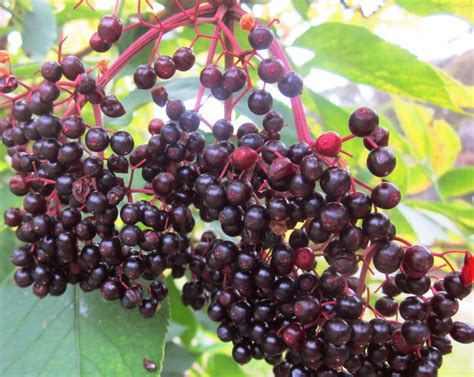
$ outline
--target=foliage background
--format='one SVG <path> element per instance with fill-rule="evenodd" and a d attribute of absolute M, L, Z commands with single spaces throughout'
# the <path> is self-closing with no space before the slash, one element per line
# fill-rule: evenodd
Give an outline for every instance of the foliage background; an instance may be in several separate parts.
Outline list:
<path fill-rule="evenodd" d="M 391 143 L 397 154 L 398 166 L 390 178 L 401 188 L 404 203 L 390 213 L 402 238 L 418 239 L 422 244 L 473 249 L 474 133 L 471 112 L 474 106 L 472 65 L 474 57 L 472 30 L 474 19 L 474 3 L 468 0 L 401 0 L 371 1 L 303 0 L 249 1 L 248 8 L 264 19 L 279 18 L 278 34 L 307 84 L 303 99 L 313 134 L 330 129 L 345 134 L 348 115 L 356 106 L 369 105 L 377 109 L 382 117 L 382 125 L 391 130 Z M 148 375 L 141 364 L 144 357 L 157 362 L 163 376 L 265 376 L 271 373 L 270 368 L 257 361 L 241 368 L 231 360 L 229 346 L 219 342 L 214 334 L 215 326 L 203 313 L 195 313 L 180 304 L 178 287 L 184 282 L 167 279 L 171 295 L 154 320 L 144 321 L 136 313 L 120 309 L 118 303 L 105 303 L 97 292 L 85 294 L 70 286 L 63 297 L 38 300 L 27 290 L 21 290 L 12 285 L 9 255 L 16 242 L 13 233 L 0 224 L 0 376 L 102 376 Z M 113 1 L 93 1 L 97 9 L 93 12 L 83 5 L 74 11 L 72 1 L 20 0 L 3 0 L 0 4 L 0 48 L 10 51 L 15 74 L 37 80 L 39 63 L 46 58 L 55 59 L 59 33 L 69 36 L 64 48 L 67 53 L 79 53 L 90 67 L 103 57 L 87 50 L 88 40 L 101 16 L 112 11 Z M 148 120 L 159 114 L 146 93 L 134 92 L 130 76 L 134 66 L 147 61 L 147 51 L 135 59 L 111 85 L 127 107 L 127 117 L 107 122 L 108 128 L 127 127 L 139 144 L 145 140 Z M 453 41 L 437 41 L 438 34 L 423 36 L 438 59 L 426 62 L 404 48 L 410 47 L 410 33 L 426 33 L 424 23 L 441 18 L 448 27 L 454 25 L 461 30 Z M 471 376 L 473 371 L 472 347 L 455 343 L 453 354 L 446 358 L 440 376 Z M 22 201 L 10 194 L 7 185 L 11 173 L 5 148 L 0 145 L 0 212 Z M 161 50 L 163 54 L 171 54 L 177 47 L 189 44 L 194 35 L 189 28 L 168 34 Z M 167 84 L 174 97 L 190 100 L 193 94 L 188 87 L 197 81 L 188 75 L 181 75 Z M 349 164 L 359 178 L 371 180 L 363 168 L 367 152 L 355 141 L 347 146 L 355 157 Z M 287 101 L 280 97 L 277 104 L 290 125 L 283 137 L 289 143 L 295 138 Z M 126 33 L 110 54 L 111 62 L 142 30 Z M 121 1 L 120 10 L 122 17 L 132 19 L 136 14 L 136 0 Z M 464 303 L 457 318 L 472 322 L 472 299 Z M 174 12 L 173 2 L 162 1 L 153 3 L 162 16 Z M 205 55 L 208 42 L 202 41 L 195 46 L 199 62 Z M 239 107 L 237 116 L 252 117 L 244 107 Z M 464 43 L 457 49 L 445 48 L 459 43 L 459 38 Z M 245 35 L 240 32 L 237 38 L 245 44 Z M 203 230 L 205 226 L 199 225 L 196 234 Z M 374 285 L 381 277 L 373 276 Z"/>

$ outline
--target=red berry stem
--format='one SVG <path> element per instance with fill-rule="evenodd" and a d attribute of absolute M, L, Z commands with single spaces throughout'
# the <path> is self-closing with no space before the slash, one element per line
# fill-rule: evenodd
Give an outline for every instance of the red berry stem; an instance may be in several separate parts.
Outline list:
<path fill-rule="evenodd" d="M 139 38 L 126 49 L 111 65 L 105 75 L 98 80 L 99 85 L 106 86 L 115 75 L 123 69 L 133 57 L 145 48 L 157 38 L 161 33 L 164 34 L 180 26 L 191 24 L 194 21 L 180 13 L 168 18 L 160 23 L 160 25 L 152 25 L 155 27 L 148 31 Z M 201 6 L 197 6 L 197 14 L 200 16 L 207 16 L 212 15 L 214 9 L 209 3 Z M 70 106 L 64 113 L 63 118 L 66 118 L 72 114 L 74 110 L 74 106 Z M 84 97 L 82 96 L 78 100 L 81 107 L 84 103 Z"/>
<path fill-rule="evenodd" d="M 219 32 L 220 30 L 217 24 L 214 29 L 213 35 L 213 39 L 211 41 L 206 61 L 206 66 L 212 63 L 214 59 L 218 41 Z M 205 90 L 204 86 L 200 83 L 194 109 L 196 111 L 198 111 L 201 105 L 203 95 Z M 222 17 L 226 10 L 225 6 L 220 6 L 217 11 L 215 17 L 218 18 Z"/>
<path fill-rule="evenodd" d="M 356 293 L 358 297 L 361 297 L 363 292 L 364 292 L 365 283 L 370 264 L 374 254 L 375 253 L 377 244 L 372 244 L 365 250 L 364 254 L 363 265 L 359 276 L 359 280 L 357 288 Z"/>
<path fill-rule="evenodd" d="M 313 139 L 308 127 L 302 101 L 300 96 L 291 98 L 291 106 L 295 124 L 298 140 L 307 142 L 308 143 L 312 143 Z M 278 41 L 275 38 L 269 48 L 272 55 L 282 60 L 285 67 L 285 72 L 291 71 L 291 67 L 286 55 L 286 54 Z M 248 13 L 244 11 L 239 4 L 235 4 L 232 9 L 236 14 L 239 18 Z M 256 23 L 263 25 L 263 23 L 259 21 Z"/>
<path fill-rule="evenodd" d="M 352 179 L 355 183 L 364 188 L 368 190 L 368 191 L 372 191 L 374 189 L 372 188 L 362 181 L 354 177 L 352 177 Z"/>
<path fill-rule="evenodd" d="M 231 53 L 225 55 L 225 71 L 229 68 L 234 65 L 234 58 L 232 53 L 234 50 L 239 51 L 240 47 L 235 39 L 232 31 L 233 29 L 233 20 L 229 17 L 227 17 L 225 23 L 228 24 L 229 28 L 218 18 L 216 20 L 217 25 L 218 25 L 224 34 L 225 49 Z M 228 99 L 224 103 L 224 109 L 225 119 L 230 120 L 232 116 L 232 111 L 233 95 L 230 95 Z"/>
<path fill-rule="evenodd" d="M 356 137 L 354 134 L 351 134 L 346 136 L 342 138 L 341 137 L 341 142 L 343 142 L 343 143 Z"/>
<path fill-rule="evenodd" d="M 393 238 L 395 239 L 393 240 L 396 240 L 400 242 L 405 244 L 406 246 L 411 247 L 412 245 L 412 243 L 411 243 L 405 239 L 398 236 L 397 236 Z"/>

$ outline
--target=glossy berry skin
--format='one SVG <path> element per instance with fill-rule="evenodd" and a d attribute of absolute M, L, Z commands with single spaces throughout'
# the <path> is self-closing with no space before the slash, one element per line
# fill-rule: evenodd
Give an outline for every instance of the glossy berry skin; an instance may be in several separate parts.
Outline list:
<path fill-rule="evenodd" d="M 195 56 L 193 50 L 189 48 L 185 47 L 180 47 L 182 48 L 177 49 L 173 56 L 173 60 L 175 64 L 177 70 L 183 71 L 187 71 L 192 68 L 195 62 Z"/>
<path fill-rule="evenodd" d="M 451 337 L 457 342 L 465 344 L 469 344 L 474 342 L 474 326 L 464 322 L 456 321 L 451 328 L 450 333 Z"/>
<path fill-rule="evenodd" d="M 370 172 L 374 175 L 378 177 L 384 177 L 390 174 L 394 169 L 396 165 L 396 158 L 394 153 L 392 149 L 388 147 L 379 147 L 372 150 L 369 154 L 367 158 L 367 166 Z"/>
<path fill-rule="evenodd" d="M 348 210 L 350 214 L 350 216 L 359 219 L 367 217 L 371 213 L 372 207 L 372 203 L 370 197 L 364 193 L 360 192 L 355 192 L 357 193 L 352 193 L 345 196 L 342 201 L 345 206 Z"/>
<path fill-rule="evenodd" d="M 375 240 L 381 240 L 387 237 L 390 230 L 391 223 L 388 217 L 385 213 L 378 212 L 376 213 L 372 213 L 363 220 L 362 227 L 365 233 L 370 239 Z"/>
<path fill-rule="evenodd" d="M 182 130 L 189 133 L 192 132 L 196 131 L 199 127 L 201 120 L 199 114 L 195 111 L 191 110 L 187 110 L 182 113 L 182 114 L 179 119 L 179 125 Z"/>
<path fill-rule="evenodd" d="M 378 207 L 384 209 L 391 209 L 397 206 L 401 199 L 401 194 L 399 189 L 393 184 L 389 182 L 381 182 L 374 188 L 371 194 L 371 199 L 374 204 Z"/>
<path fill-rule="evenodd" d="M 264 90 L 256 90 L 249 96 L 248 101 L 248 107 L 254 114 L 259 115 L 263 115 L 269 112 L 273 105 L 273 99 L 270 93 Z"/>
<path fill-rule="evenodd" d="M 232 124 L 229 120 L 222 119 L 217 121 L 214 125 L 212 129 L 212 132 L 214 136 L 217 140 L 225 140 L 229 139 L 232 135 L 234 131 L 234 128 Z"/>
<path fill-rule="evenodd" d="M 229 99 L 232 94 L 233 93 L 229 91 L 224 88 L 224 87 L 220 85 L 213 88 L 211 88 L 211 92 L 215 99 L 222 101 Z"/>
<path fill-rule="evenodd" d="M 367 140 L 369 139 L 378 146 L 388 146 L 389 140 L 389 132 L 386 128 L 379 126 L 366 138 L 364 138 L 364 145 L 369 151 L 373 149 L 375 147 Z"/>
<path fill-rule="evenodd" d="M 218 66 L 214 64 L 209 64 L 201 71 L 200 76 L 200 82 L 204 87 L 209 88 L 214 88 L 218 87 L 221 83 L 222 79 L 222 73 Z"/>
<path fill-rule="evenodd" d="M 166 113 L 169 118 L 174 121 L 179 121 L 180 118 L 184 113 L 186 109 L 184 104 L 183 101 L 179 100 L 172 100 L 167 102 L 166 107 Z"/>
<path fill-rule="evenodd" d="M 91 48 L 95 51 L 100 53 L 108 51 L 112 47 L 112 43 L 108 42 L 101 38 L 97 31 L 90 37 L 89 42 L 89 44 Z"/>
<path fill-rule="evenodd" d="M 411 247 L 406 250 L 405 255 L 403 259 L 403 267 L 405 272 L 410 276 L 415 278 L 419 278 L 426 274 L 430 269 L 433 266 L 434 260 L 432 253 L 430 250 L 423 246 L 416 245 Z"/>
<path fill-rule="evenodd" d="M 349 174 L 346 170 L 336 167 L 332 167 L 325 170 L 321 177 L 320 183 L 322 188 L 325 193 L 334 197 L 340 197 L 346 194 L 349 190 L 351 186 L 351 179 Z"/>
<path fill-rule="evenodd" d="M 139 66 L 138 66 L 134 74 L 134 81 L 138 89 L 149 89 L 153 87 L 156 81 L 156 76 L 154 71 L 150 66 L 143 64 Z"/>
<path fill-rule="evenodd" d="M 304 248 L 300 248 L 295 251 L 295 265 L 299 268 L 306 271 L 309 271 L 314 268 L 315 262 L 315 257 L 311 249 L 302 247 Z"/>
<path fill-rule="evenodd" d="M 66 78 L 72 81 L 76 79 L 78 75 L 84 73 L 84 67 L 80 59 L 73 55 L 68 55 L 62 58 L 61 64 L 62 72 Z"/>
<path fill-rule="evenodd" d="M 276 58 L 268 58 L 263 60 L 259 63 L 258 70 L 258 74 L 261 80 L 267 83 L 276 83 L 282 80 L 284 76 L 284 67 L 283 63 L 280 59 Z"/>
<path fill-rule="evenodd" d="M 86 129 L 86 125 L 84 121 L 81 117 L 75 116 L 70 117 L 62 120 L 62 131 L 65 136 L 71 139 L 76 139 L 82 136 Z"/>
<path fill-rule="evenodd" d="M 457 312 L 459 308 L 459 304 L 457 300 L 451 297 L 445 292 L 438 292 L 431 298 L 431 302 L 430 302 L 433 312 L 441 318 L 446 318 L 454 316 Z"/>
<path fill-rule="evenodd" d="M 62 68 L 60 64 L 54 61 L 50 61 L 43 64 L 41 68 L 41 73 L 42 75 L 45 79 L 46 80 L 50 82 L 56 82 L 60 80 L 62 76 Z"/>
<path fill-rule="evenodd" d="M 453 298 L 462 299 L 466 297 L 471 293 L 472 289 L 472 285 L 464 285 L 461 279 L 461 272 L 449 272 L 444 278 L 444 287 L 447 293 Z"/>
<path fill-rule="evenodd" d="M 344 227 L 347 223 L 349 218 L 348 213 L 345 207 L 341 204 L 337 202 L 331 202 L 324 205 L 321 210 L 320 217 L 320 221 L 323 228 L 329 232 L 336 233 L 340 232 Z"/>
<path fill-rule="evenodd" d="M 120 102 L 116 97 L 115 95 L 108 95 L 103 98 L 100 104 L 101 109 L 104 114 L 110 117 L 115 118 L 121 117 L 126 112 L 123 106 Z"/>
<path fill-rule="evenodd" d="M 158 86 L 151 91 L 152 99 L 154 103 L 161 107 L 165 106 L 168 100 L 168 94 L 165 88 L 161 86 Z"/>
<path fill-rule="evenodd" d="M 303 79 L 298 73 L 294 72 L 288 72 L 283 79 L 278 82 L 278 88 L 283 95 L 287 97 L 292 98 L 301 95 L 303 90 Z"/>
<path fill-rule="evenodd" d="M 236 92 L 242 89 L 246 83 L 247 77 L 245 72 L 242 68 L 238 67 L 232 67 L 224 72 L 222 79 L 222 88 L 231 93 Z"/>
<path fill-rule="evenodd" d="M 254 166 L 257 161 L 258 157 L 257 153 L 254 149 L 247 147 L 238 147 L 233 153 L 231 157 L 232 165 L 236 168 L 240 170 L 245 170 L 249 169 Z"/>
<path fill-rule="evenodd" d="M 300 164 L 300 168 L 302 176 L 308 181 L 316 181 L 320 178 L 323 173 L 323 166 L 321 161 L 316 156 L 312 155 L 308 155 L 303 158 Z"/>
<path fill-rule="evenodd" d="M 81 73 L 76 80 L 77 80 L 77 84 L 76 88 L 79 93 L 86 95 L 93 93 L 96 89 L 96 83 L 95 79 L 94 79 L 86 73 Z"/>
<path fill-rule="evenodd" d="M 329 157 L 335 157 L 339 154 L 342 144 L 341 138 L 337 133 L 332 131 L 328 131 L 320 135 L 313 146 L 313 150 L 317 153 Z"/>
<path fill-rule="evenodd" d="M 172 77 L 175 73 L 176 71 L 176 66 L 174 61 L 171 57 L 164 55 L 162 55 L 155 61 L 154 66 L 154 70 L 157 76 L 162 79 L 168 79 Z"/>
<path fill-rule="evenodd" d="M 273 41 L 274 36 L 272 31 L 268 27 L 261 25 L 256 25 L 250 32 L 248 38 L 249 43 L 251 47 L 257 50 L 267 49 Z"/>
<path fill-rule="evenodd" d="M 379 244 L 375 250 L 374 259 L 373 259 L 375 268 L 380 272 L 387 274 L 393 273 L 398 270 L 403 259 L 404 255 L 404 251 L 402 247 L 396 242 L 391 241 L 389 242 L 384 242 Z"/>
<path fill-rule="evenodd" d="M 100 128 L 94 128 L 89 130 L 86 134 L 85 138 L 85 142 L 88 149 L 95 152 L 99 152 L 103 151 L 108 147 L 110 139 L 108 133 L 104 129 Z"/>
<path fill-rule="evenodd" d="M 366 137 L 372 134 L 372 133 L 377 127 L 379 122 L 379 118 L 377 113 L 373 110 L 369 108 L 365 107 L 361 107 L 353 112 L 350 116 L 349 121 L 349 128 L 352 133 L 356 136 L 361 137 Z"/>
<path fill-rule="evenodd" d="M 123 24 L 119 18 L 113 15 L 107 15 L 101 18 L 98 28 L 98 34 L 102 40 L 109 43 L 113 43 L 119 40 L 121 36 L 123 28 Z"/>
<path fill-rule="evenodd" d="M 127 155 L 131 153 L 134 147 L 134 141 L 132 136 L 128 132 L 124 131 L 118 131 L 111 137 L 110 141 L 110 145 L 113 151 L 117 154 L 121 156 Z"/>

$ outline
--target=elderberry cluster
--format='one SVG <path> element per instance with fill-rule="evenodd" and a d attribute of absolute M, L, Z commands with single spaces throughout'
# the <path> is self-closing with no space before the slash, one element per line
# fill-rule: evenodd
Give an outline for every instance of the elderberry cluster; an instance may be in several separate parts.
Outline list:
<path fill-rule="evenodd" d="M 222 341 L 233 343 L 232 357 L 241 364 L 260 358 L 273 365 L 275 376 L 436 376 L 444 355 L 451 353 L 451 338 L 462 343 L 474 342 L 474 326 L 453 320 L 461 300 L 471 292 L 472 276 L 468 276 L 466 266 L 432 283 L 435 257 L 445 258 L 420 245 L 412 245 L 396 236 L 396 228 L 385 211 L 397 206 L 402 198 L 397 186 L 385 179 L 394 169 L 397 161 L 389 143 L 389 131 L 379 125 L 378 113 L 364 106 L 353 112 L 348 121 L 349 137 L 326 131 L 313 141 L 307 140 L 288 145 L 280 138 L 286 121 L 274 108 L 271 92 L 253 87 L 250 60 L 258 56 L 257 74 L 264 84 L 276 84 L 281 94 L 294 99 L 303 92 L 303 80 L 278 56 L 263 58 L 256 51 L 276 47 L 272 28 L 250 22 L 248 38 L 250 49 L 233 54 L 235 62 L 222 68 L 212 59 L 201 69 L 197 105 L 191 110 L 179 99 L 172 99 L 160 83 L 194 67 L 196 58 L 191 47 L 179 47 L 172 56 L 160 55 L 137 67 L 133 78 L 137 89 L 150 90 L 152 102 L 165 109 L 167 119 L 152 118 L 148 126 L 149 140 L 138 147 L 128 131 L 113 132 L 102 125 L 101 112 L 110 117 L 124 116 L 125 109 L 115 95 L 106 95 L 107 73 L 95 78 L 76 56 L 68 55 L 56 62 L 43 63 L 41 70 L 44 81 L 13 103 L 11 114 L 0 122 L 0 133 L 15 172 L 10 182 L 11 192 L 23 198 L 23 208 L 9 208 L 4 215 L 5 224 L 16 229 L 17 238 L 25 244 L 12 252 L 11 261 L 17 268 L 13 279 L 19 287 L 31 286 L 36 296 L 62 295 L 70 282 L 86 292 L 98 289 L 106 300 L 119 300 L 125 309 L 137 307 L 144 318 L 152 318 L 168 291 L 161 278 L 167 269 L 176 278 L 192 273 L 182 290 L 182 302 L 198 311 L 206 306 L 210 319 L 219 323 L 217 334 Z M 366 163 L 370 174 L 384 179 L 373 188 L 351 175 L 342 157 L 344 141 L 359 137 L 369 152 Z M 124 27 L 116 16 L 104 16 L 89 43 L 96 52 L 106 52 L 120 37 Z M 212 125 L 200 114 L 200 100 L 204 92 L 225 104 L 226 114 Z M 262 118 L 258 124 L 232 122 L 232 108 L 248 93 L 248 110 Z M 385 279 L 380 288 L 383 294 L 372 306 L 366 280 L 372 265 Z M 219 223 L 224 238 L 208 230 L 195 242 L 191 235 L 196 221 Z M 95 126 L 88 125 L 81 116 L 81 107 L 89 102 L 94 108 Z M 212 128 L 213 143 L 206 142 L 202 124 Z M 144 186 L 134 186 L 135 174 L 141 174 Z M 234 17 L 242 11 L 231 1 Z"/>

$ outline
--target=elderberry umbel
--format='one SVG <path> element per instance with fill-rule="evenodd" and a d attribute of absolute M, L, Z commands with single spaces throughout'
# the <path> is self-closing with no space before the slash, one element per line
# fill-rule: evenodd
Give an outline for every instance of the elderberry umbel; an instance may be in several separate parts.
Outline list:
<path fill-rule="evenodd" d="M 464 344 L 474 341 L 474 328 L 469 324 L 453 320 L 461 301 L 471 293 L 474 265 L 470 252 L 457 251 L 435 252 L 422 245 L 413 245 L 399 237 L 387 211 L 401 203 L 400 190 L 389 180 L 397 159 L 389 144 L 389 132 L 379 124 L 379 115 L 367 106 L 355 110 L 348 119 L 347 136 L 328 130 L 314 139 L 308 131 L 300 97 L 303 92 L 303 78 L 291 69 L 270 25 L 265 25 L 243 11 L 237 1 L 210 1 L 151 24 L 142 19 L 125 27 L 115 14 L 104 16 L 89 43 L 96 52 L 103 53 L 131 29 L 141 25 L 150 29 L 112 63 L 89 68 L 75 55 L 65 55 L 41 65 L 42 82 L 30 88 L 10 73 L 0 79 L 0 90 L 7 100 L 0 105 L 9 111 L 0 123 L 0 133 L 15 172 L 8 185 L 12 193 L 23 198 L 22 207 L 6 210 L 3 223 L 14 229 L 23 245 L 12 251 L 11 261 L 17 268 L 13 279 L 19 287 L 30 287 L 37 297 L 62 295 L 70 283 L 87 292 L 99 289 L 104 300 L 119 300 L 124 309 L 136 308 L 145 319 L 153 316 L 167 295 L 163 272 L 177 279 L 191 271 L 182 291 L 182 302 L 196 310 L 206 308 L 210 319 L 218 322 L 217 335 L 223 342 L 232 342 L 232 357 L 240 364 L 259 358 L 274 366 L 275 376 L 361 376 L 394 375 L 435 376 L 445 354 L 451 353 L 451 338 Z M 107 118 L 122 117 L 127 110 L 107 83 L 148 44 L 154 46 L 148 60 L 136 65 L 133 80 L 138 89 L 150 92 L 150 101 L 163 108 L 167 118 L 149 120 L 147 140 L 140 144 L 127 129 L 109 129 Z M 190 46 L 181 46 L 168 56 L 160 53 L 163 33 L 185 25 L 196 26 L 197 19 L 212 23 L 216 31 L 213 35 L 198 35 Z M 355 137 L 368 150 L 367 171 L 379 179 L 373 188 L 350 173 L 344 160 L 344 142 Z M 273 97 L 267 85 L 273 85 L 292 102 L 298 142 L 289 146 L 280 133 L 290 120 L 273 109 Z M 194 106 L 187 105 L 162 83 L 188 71 L 199 74 Z M 216 122 L 208 122 L 202 110 L 209 95 L 224 103 L 224 112 Z M 365 280 L 374 272 L 384 277 L 374 306 Z M 258 120 L 240 124 L 232 119 L 235 106 L 241 102 Z M 198 236 L 193 231 L 196 221 L 217 224 L 226 240 L 209 230 Z M 238 21 L 249 39 L 241 47 L 228 23 Z M 456 252 L 466 255 L 463 267 L 458 272 L 445 255 Z M 203 39 L 209 42 L 206 60 L 201 61 L 192 48 Z M 453 270 L 445 276 L 432 273 L 439 268 L 436 262 L 444 261 Z M 89 125 L 81 111 L 84 105 L 92 105 L 94 122 Z M 255 69 L 264 86 L 252 81 L 251 69 Z M 137 185 L 136 175 L 141 175 L 143 185 Z M 19 87 L 23 92 L 8 95 Z M 263 59 L 260 50 L 268 50 Z"/>

